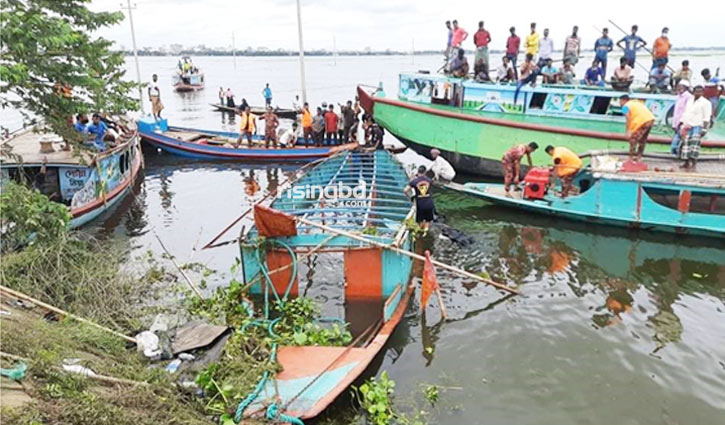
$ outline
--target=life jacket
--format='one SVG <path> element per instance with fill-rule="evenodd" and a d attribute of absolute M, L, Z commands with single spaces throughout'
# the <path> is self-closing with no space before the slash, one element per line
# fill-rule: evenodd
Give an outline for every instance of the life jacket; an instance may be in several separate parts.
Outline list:
<path fill-rule="evenodd" d="M 302 126 L 303 128 L 312 126 L 312 116 L 310 111 L 308 110 L 304 110 L 302 114 Z"/>
<path fill-rule="evenodd" d="M 240 129 L 242 133 L 247 132 L 254 133 L 256 129 L 256 119 L 254 115 L 250 113 L 244 112 L 241 115 Z"/>

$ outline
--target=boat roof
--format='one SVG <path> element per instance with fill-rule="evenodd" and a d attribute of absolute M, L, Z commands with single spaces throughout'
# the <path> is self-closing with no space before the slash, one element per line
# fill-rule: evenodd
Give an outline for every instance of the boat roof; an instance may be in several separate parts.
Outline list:
<path fill-rule="evenodd" d="M 70 150 L 62 150 L 64 143 L 61 137 L 53 133 L 41 132 L 37 132 L 32 129 L 26 129 L 11 135 L 8 139 L 1 142 L 0 145 L 1 159 L 3 163 L 21 163 L 30 165 L 41 164 L 47 159 L 48 164 L 76 165 L 92 160 L 92 155 L 85 153 L 79 155 Z M 53 152 L 44 153 L 40 151 L 40 141 L 48 141 L 52 142 Z"/>
<path fill-rule="evenodd" d="M 666 184 L 687 185 L 720 189 L 725 189 L 725 154 L 713 155 L 701 155 L 694 169 L 681 169 L 684 161 L 676 158 L 663 155 L 645 155 L 643 161 L 648 167 L 647 171 L 629 172 L 621 171 L 621 164 L 628 160 L 628 154 L 607 151 L 592 154 L 591 168 L 595 175 L 614 180 L 626 180 Z"/>
<path fill-rule="evenodd" d="M 384 150 L 366 151 L 356 150 L 341 152 L 327 159 L 311 169 L 302 177 L 279 194 L 269 207 L 290 215 L 301 217 L 338 230 L 353 231 L 368 229 L 366 237 L 391 242 L 405 226 L 405 221 L 411 211 L 411 202 L 403 192 L 409 180 L 403 167 L 392 154 Z M 319 238 L 306 236 L 319 236 L 324 232 L 314 227 L 302 224 L 297 227 L 298 236 L 288 240 L 289 245 L 305 246 L 319 244 Z M 330 245 L 358 245 L 354 241 L 343 238 L 348 242 L 338 241 Z M 256 235 L 256 228 L 252 228 L 247 236 Z M 334 191 L 340 191 L 340 196 L 336 199 Z M 345 193 L 350 189 L 354 190 L 352 194 Z M 324 196 L 319 195 L 325 189 Z"/>

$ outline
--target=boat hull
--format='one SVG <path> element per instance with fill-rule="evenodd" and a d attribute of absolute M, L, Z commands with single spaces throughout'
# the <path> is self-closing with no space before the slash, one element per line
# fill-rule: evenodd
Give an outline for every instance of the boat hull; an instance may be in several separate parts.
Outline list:
<path fill-rule="evenodd" d="M 181 84 L 178 84 L 174 85 L 174 90 L 178 92 L 192 92 L 201 90 L 205 88 L 204 84 L 198 85 Z"/>
<path fill-rule="evenodd" d="M 553 195 L 548 195 L 542 200 L 530 200 L 522 198 L 521 192 L 512 192 L 512 196 L 506 196 L 502 184 L 485 183 L 447 184 L 447 188 L 485 199 L 495 204 L 530 212 L 579 221 L 634 229 L 721 238 L 725 238 L 725 220 L 721 214 L 685 213 L 661 205 L 653 200 L 647 193 L 648 186 L 635 182 L 616 182 L 599 180 L 584 193 L 563 199 Z M 725 192 L 720 191 L 719 197 L 725 196 Z"/>
<path fill-rule="evenodd" d="M 248 147 L 243 142 L 239 148 L 185 141 L 177 137 L 172 137 L 167 131 L 178 133 L 194 133 L 202 135 L 217 136 L 234 139 L 238 138 L 238 133 L 202 130 L 177 127 L 165 127 L 165 121 L 161 122 L 166 131 L 157 131 L 157 123 L 151 118 L 145 118 L 139 121 L 140 134 L 143 140 L 153 146 L 172 154 L 196 159 L 215 160 L 264 161 L 309 161 L 327 157 L 341 151 L 353 149 L 358 145 L 354 143 L 336 146 L 280 148 Z M 305 143 L 301 138 L 297 143 Z M 256 138 L 257 142 L 261 140 L 260 136 Z"/>
<path fill-rule="evenodd" d="M 543 147 L 532 154 L 532 160 L 539 164 L 550 163 L 550 158 L 543 149 L 545 145 L 564 146 L 576 152 L 599 150 L 629 150 L 629 144 L 623 133 L 599 130 L 595 128 L 610 130 L 615 128 L 613 123 L 604 123 L 597 126 L 587 121 L 561 118 L 531 117 L 522 114 L 512 117 L 494 113 L 466 111 L 462 109 L 436 105 L 424 105 L 411 102 L 375 97 L 359 86 L 360 101 L 377 122 L 402 142 L 426 157 L 430 157 L 430 150 L 434 148 L 440 150 L 442 154 L 459 172 L 498 178 L 502 173 L 500 163 L 502 156 L 513 144 L 536 142 Z M 669 152 L 670 139 L 663 136 L 651 136 L 647 148 L 649 152 Z M 725 152 L 725 141 L 707 140 L 703 142 L 703 152 Z M 576 127 L 557 126 L 565 122 Z"/>

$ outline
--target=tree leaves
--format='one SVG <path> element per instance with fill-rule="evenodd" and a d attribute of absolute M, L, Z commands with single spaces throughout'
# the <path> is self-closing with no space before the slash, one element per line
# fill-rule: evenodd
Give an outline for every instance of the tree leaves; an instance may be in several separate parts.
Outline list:
<path fill-rule="evenodd" d="M 53 131 L 68 141 L 79 140 L 68 120 L 76 114 L 97 111 L 117 114 L 136 109 L 139 103 L 128 95 L 138 84 L 124 80 L 125 72 L 122 68 L 124 61 L 123 53 L 110 51 L 112 43 L 101 37 L 93 37 L 91 33 L 104 27 L 117 24 L 124 18 L 121 12 L 92 12 L 85 7 L 91 0 L 4 0 L 0 12 L 0 19 L 3 23 L 3 29 L 0 33 L 0 71 L 2 106 L 16 108 L 30 121 L 34 122 L 39 118 L 45 130 Z"/>

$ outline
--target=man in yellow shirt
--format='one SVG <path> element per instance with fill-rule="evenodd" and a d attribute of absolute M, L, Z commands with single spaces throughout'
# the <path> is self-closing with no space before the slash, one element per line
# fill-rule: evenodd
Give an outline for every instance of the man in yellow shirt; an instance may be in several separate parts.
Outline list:
<path fill-rule="evenodd" d="M 525 52 L 528 54 L 532 54 L 534 58 L 534 62 L 536 62 L 536 57 L 538 53 L 539 49 L 540 35 L 536 31 L 536 23 L 531 23 L 531 33 L 526 37 L 525 42 Z"/>
<path fill-rule="evenodd" d="M 302 125 L 305 147 L 309 146 L 308 145 L 308 141 L 313 135 L 312 127 L 313 119 L 311 112 L 309 109 L 309 104 L 305 101 L 302 113 Z"/>
<path fill-rule="evenodd" d="M 560 179 L 562 189 L 561 193 L 562 199 L 566 197 L 571 189 L 573 180 L 581 168 L 582 164 L 582 160 L 572 151 L 565 147 L 555 147 L 548 145 L 545 149 L 546 153 L 550 155 L 553 159 L 554 165 L 554 175 Z"/>
<path fill-rule="evenodd" d="M 629 154 L 629 161 L 632 161 L 636 150 L 636 158 L 635 162 L 640 162 L 646 145 L 648 136 L 655 122 L 655 117 L 642 101 L 630 99 L 629 95 L 624 95 L 620 97 L 620 105 L 622 108 L 622 112 L 626 117 L 626 136 L 629 140 L 630 145 Z"/>

